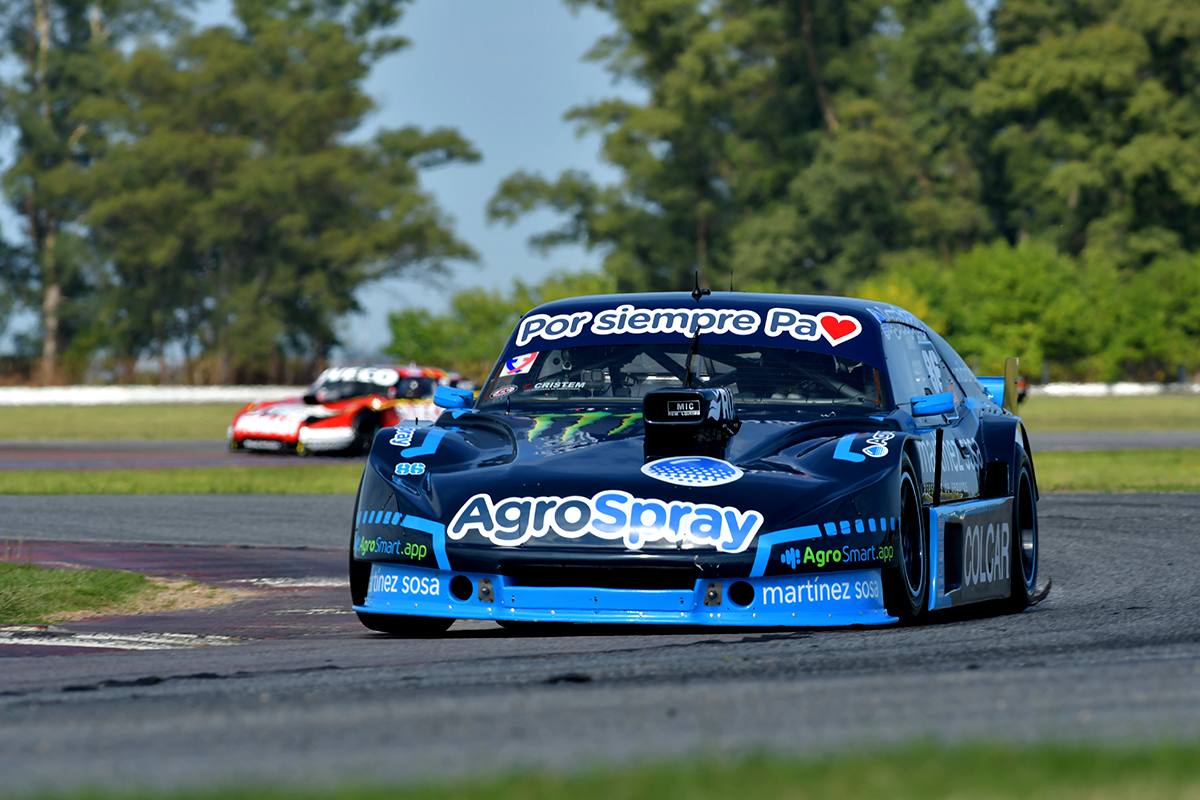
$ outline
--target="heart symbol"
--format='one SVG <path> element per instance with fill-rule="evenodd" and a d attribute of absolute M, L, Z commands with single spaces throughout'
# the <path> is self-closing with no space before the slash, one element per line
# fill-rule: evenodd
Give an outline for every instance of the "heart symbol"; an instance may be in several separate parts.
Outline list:
<path fill-rule="evenodd" d="M 824 335 L 833 347 L 842 342 L 855 337 L 861 333 L 862 327 L 860 322 L 852 316 L 843 316 L 830 312 L 824 312 L 818 315 L 818 320 Z"/>

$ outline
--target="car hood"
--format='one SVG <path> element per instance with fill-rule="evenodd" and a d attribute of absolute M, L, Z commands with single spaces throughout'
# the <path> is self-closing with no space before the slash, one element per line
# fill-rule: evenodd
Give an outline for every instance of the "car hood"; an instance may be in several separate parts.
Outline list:
<path fill-rule="evenodd" d="M 647 451 L 642 414 L 582 409 L 526 416 L 463 412 L 446 413 L 434 427 L 386 429 L 378 435 L 369 460 L 375 488 L 385 483 L 399 511 L 444 524 L 449 542 L 463 549 L 478 547 L 601 549 L 628 551 L 688 550 L 725 555 L 748 552 L 759 534 L 811 524 L 862 525 L 892 492 L 904 436 L 895 420 L 883 417 L 833 416 L 786 420 L 765 417 L 743 418 L 739 431 L 730 438 L 721 458 L 678 453 L 684 463 L 657 470 L 647 464 L 660 461 Z M 878 432 L 886 432 L 886 445 L 869 458 L 856 454 Z M 382 498 L 363 496 L 368 505 L 378 505 Z"/>

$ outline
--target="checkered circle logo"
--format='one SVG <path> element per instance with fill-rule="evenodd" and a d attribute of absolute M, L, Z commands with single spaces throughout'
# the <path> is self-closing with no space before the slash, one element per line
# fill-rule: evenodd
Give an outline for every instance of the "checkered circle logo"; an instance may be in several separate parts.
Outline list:
<path fill-rule="evenodd" d="M 661 481 L 682 486 L 717 486 L 738 480 L 743 474 L 742 470 L 723 460 L 702 456 L 685 456 L 660 459 L 645 464 L 641 469 L 644 474 Z"/>

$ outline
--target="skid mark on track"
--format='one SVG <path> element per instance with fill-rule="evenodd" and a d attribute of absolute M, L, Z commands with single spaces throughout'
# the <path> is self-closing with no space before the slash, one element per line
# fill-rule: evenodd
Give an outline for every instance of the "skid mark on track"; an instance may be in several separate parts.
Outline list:
<path fill-rule="evenodd" d="M 55 693 L 77 693 L 116 689 L 136 688 L 201 681 L 217 681 L 269 677 L 296 676 L 340 671 L 344 668 L 334 665 L 325 665 L 293 669 L 220 672 L 213 671 L 178 674 L 154 675 L 143 675 L 127 678 L 104 679 L 90 683 L 66 684 L 22 691 L 0 691 L 0 698 L 7 698 L 9 703 L 43 703 L 49 700 L 53 702 L 51 695 Z"/>

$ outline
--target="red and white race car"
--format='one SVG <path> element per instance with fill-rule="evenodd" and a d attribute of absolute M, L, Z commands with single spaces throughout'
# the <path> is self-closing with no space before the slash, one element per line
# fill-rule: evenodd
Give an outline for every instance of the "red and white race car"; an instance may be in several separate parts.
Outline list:
<path fill-rule="evenodd" d="M 422 367 L 353 366 L 331 368 L 322 372 L 303 397 L 250 404 L 238 412 L 228 430 L 229 448 L 283 452 L 338 452 L 361 453 L 368 451 L 376 430 L 408 420 L 435 420 L 441 410 L 431 400 L 438 385 L 457 385 L 459 376 L 439 369 Z"/>

